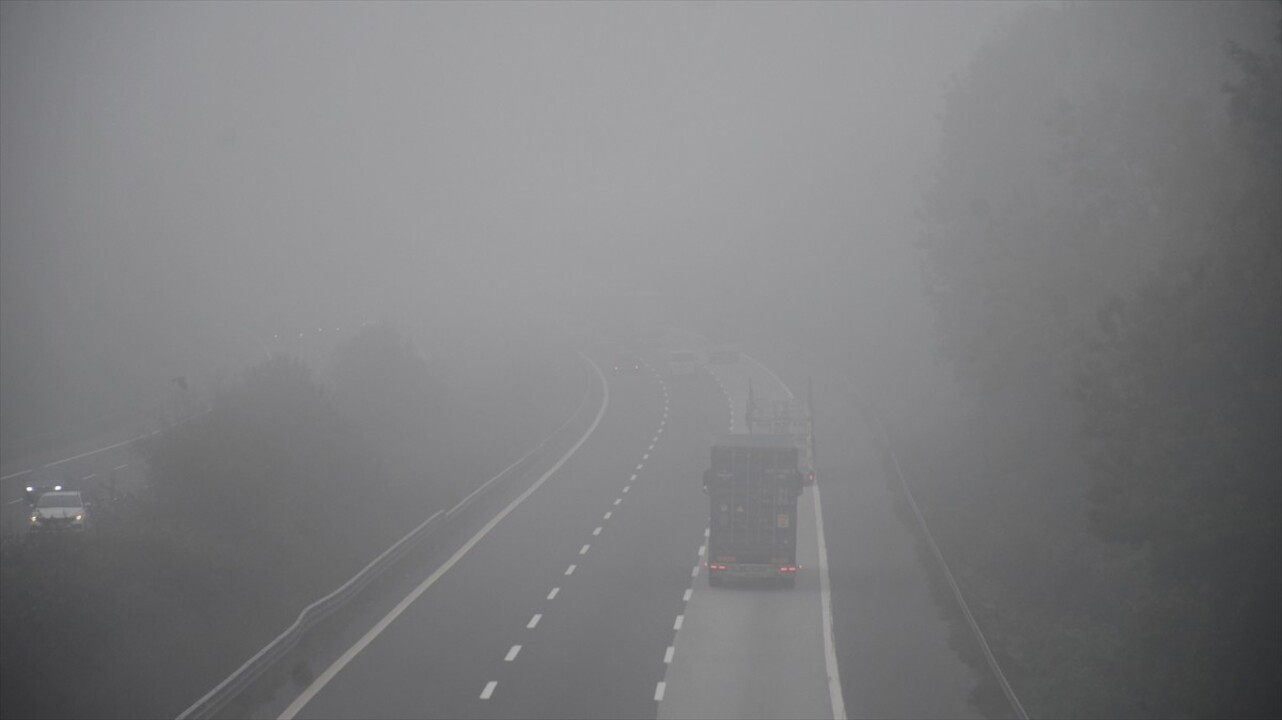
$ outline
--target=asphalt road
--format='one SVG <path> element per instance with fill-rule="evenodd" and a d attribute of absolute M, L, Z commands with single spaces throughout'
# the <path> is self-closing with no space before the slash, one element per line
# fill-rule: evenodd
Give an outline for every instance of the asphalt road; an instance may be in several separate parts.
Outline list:
<path fill-rule="evenodd" d="M 797 557 L 800 567 L 795 588 L 727 586 L 712 588 L 703 577 L 694 584 L 675 643 L 659 709 L 659 718 L 831 718 L 841 711 L 841 698 L 833 698 L 838 670 L 826 653 L 822 591 L 824 587 L 816 527 L 816 490 L 810 487 L 798 500 L 797 525 Z M 788 390 L 764 368 L 745 356 L 741 362 L 715 366 L 710 370 L 723 393 L 735 430 L 743 433 L 749 377 L 758 403 L 789 399 Z"/>
<path fill-rule="evenodd" d="M 786 397 L 784 381 L 800 392 L 810 369 L 782 357 L 768 359 L 779 376 L 745 356 L 741 363 L 706 368 L 698 378 L 673 379 L 660 372 L 662 356 L 651 354 L 641 373 L 609 373 L 609 404 L 600 424 L 573 459 L 501 521 L 378 636 L 323 684 L 315 683 L 292 707 L 299 717 L 816 717 L 977 717 L 970 698 L 981 678 L 953 650 L 953 630 L 929 588 L 929 569 L 916 551 L 914 534 L 893 511 L 894 498 L 871 431 L 835 379 L 816 375 L 818 466 L 823 505 L 809 489 L 799 501 L 799 578 L 795 589 L 708 587 L 702 566 L 708 503 L 699 483 L 715 435 L 742 431 L 749 375 L 760 401 Z M 825 626 L 818 522 L 822 519 L 830 574 L 830 624 Z"/>
<path fill-rule="evenodd" d="M 472 549 L 299 709 L 297 717 L 656 717 L 656 688 L 666 672 L 665 654 L 675 635 L 674 619 L 682 613 L 706 524 L 706 498 L 701 491 L 701 474 L 712 438 L 729 423 L 726 399 L 710 377 L 674 382 L 649 369 L 609 375 L 610 402 L 599 426 L 573 459 L 490 531 Z"/>
<path fill-rule="evenodd" d="M 803 392 L 808 378 L 813 378 L 817 475 L 822 493 L 833 607 L 834 633 L 847 714 L 851 718 L 964 718 L 983 717 L 973 702 L 984 676 L 961 659 L 959 648 L 979 653 L 967 628 L 948 623 L 942 602 L 953 603 L 950 595 L 941 600 L 931 594 L 932 560 L 919 550 L 913 528 L 896 512 L 893 470 L 886 466 L 876 441 L 878 430 L 859 408 L 853 389 L 837 376 L 801 362 L 793 353 L 773 352 L 759 357 L 798 393 Z"/>
<path fill-rule="evenodd" d="M 705 369 L 698 378 L 667 378 L 658 353 L 641 372 L 607 373 L 610 400 L 599 425 L 571 460 L 515 508 L 369 645 L 296 708 L 298 717 L 832 717 L 842 706 L 849 717 L 977 717 L 971 698 L 980 684 L 979 674 L 957 656 L 957 638 L 929 586 L 930 568 L 922 562 L 912 530 L 894 511 L 894 495 L 871 428 L 841 381 L 782 353 L 764 357 L 769 370 L 749 360 Z M 809 375 L 815 382 L 818 472 L 823 501 L 821 519 L 810 489 L 799 500 L 799 578 L 795 589 L 710 588 L 701 567 L 708 503 L 699 483 L 715 435 L 742 430 L 748 376 L 761 401 L 786 395 L 781 380 L 801 392 Z M 75 488 L 103 490 L 113 477 L 122 489 L 141 481 L 141 470 L 125 436 L 98 448 L 72 448 L 47 459 Z M 0 489 L 6 533 L 26 518 L 20 495 L 25 475 L 10 466 Z M 816 526 L 823 519 L 831 590 L 831 643 L 826 646 Z M 608 368 L 611 357 L 597 356 L 598 365 Z M 829 678 L 840 678 L 837 695 Z"/>

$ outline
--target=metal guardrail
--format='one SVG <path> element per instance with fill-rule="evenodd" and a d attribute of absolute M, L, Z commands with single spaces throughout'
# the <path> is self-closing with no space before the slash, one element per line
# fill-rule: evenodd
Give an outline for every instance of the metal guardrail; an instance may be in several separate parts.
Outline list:
<path fill-rule="evenodd" d="M 879 415 L 860 393 L 855 383 L 839 371 L 830 369 L 831 373 L 849 388 L 857 403 L 878 427 L 882 442 L 891 456 L 897 479 L 933 554 L 936 559 L 971 630 L 984 655 L 988 665 L 1012 709 L 1020 720 L 1028 720 L 1028 715 L 1003 672 L 964 597 L 905 480 L 888 433 Z M 788 343 L 791 351 L 808 359 L 815 364 L 823 364 L 811 353 L 792 343 Z"/>
<path fill-rule="evenodd" d="M 460 512 L 502 479 L 523 473 L 557 444 L 583 411 L 594 387 L 590 382 L 576 409 L 565 422 L 533 448 L 502 471 L 480 485 L 448 511 L 437 511 L 383 552 L 337 589 L 304 608 L 290 626 L 216 686 L 177 716 L 177 720 L 190 720 L 213 717 L 292 649 L 310 628 L 342 607 L 402 556 L 426 537 L 458 517 Z"/>

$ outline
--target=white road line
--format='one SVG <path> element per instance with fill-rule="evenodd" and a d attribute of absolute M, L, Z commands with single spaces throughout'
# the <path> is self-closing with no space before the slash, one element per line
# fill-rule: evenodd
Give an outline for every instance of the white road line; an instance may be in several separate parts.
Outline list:
<path fill-rule="evenodd" d="M 588 552 L 590 548 L 590 544 L 584 544 L 581 548 L 579 552 L 580 555 L 584 555 Z"/>
<path fill-rule="evenodd" d="M 697 554 L 700 556 L 703 556 L 706 550 L 706 545 L 701 545 L 699 549 Z"/>
<path fill-rule="evenodd" d="M 613 505 L 616 506 L 620 505 L 622 501 L 622 498 L 618 498 L 614 501 Z"/>
<path fill-rule="evenodd" d="M 577 566 L 574 564 L 569 565 L 564 573 L 567 576 L 572 575 L 575 570 Z"/>
<path fill-rule="evenodd" d="M 657 434 L 652 438 L 652 446 L 656 443 L 659 438 Z"/>
<path fill-rule="evenodd" d="M 706 538 L 710 536 L 710 528 L 705 528 L 704 535 L 705 539 Z"/>
<path fill-rule="evenodd" d="M 522 646 L 518 644 L 511 647 L 504 659 L 505 662 L 512 662 L 516 658 L 520 651 Z"/>
<path fill-rule="evenodd" d="M 123 465 L 114 466 L 113 471 L 118 471 L 124 469 L 128 467 L 128 464 L 121 464 Z"/>
<path fill-rule="evenodd" d="M 665 652 L 664 659 L 664 664 L 670 664 L 672 661 L 674 653 L 674 646 L 668 646 Z"/>
<path fill-rule="evenodd" d="M 604 520 L 608 520 L 610 519 L 612 515 L 612 511 L 608 511 L 604 514 L 603 518 Z"/>
<path fill-rule="evenodd" d="M 559 591 L 559 587 L 554 587 L 549 593 L 546 600 L 553 600 L 558 595 Z"/>
<path fill-rule="evenodd" d="M 19 503 L 24 501 L 25 498 L 17 498 L 13 500 L 12 500 L 5 504 L 11 505 Z"/>
<path fill-rule="evenodd" d="M 834 720 L 846 720 L 846 715 L 834 642 L 830 584 L 826 546 L 823 529 L 823 521 L 819 485 L 812 486 L 818 544 L 818 556 L 820 575 L 821 605 L 825 653 L 829 688 Z"/>
<path fill-rule="evenodd" d="M 680 630 L 683 624 L 684 616 L 683 614 L 678 614 L 675 619 L 673 629 L 676 630 Z"/>
<path fill-rule="evenodd" d="M 137 437 L 97 449 L 45 464 L 43 467 L 51 467 L 109 450 L 127 445 L 147 435 Z M 32 469 L 25 470 L 0 477 L 0 480 L 6 480 L 24 475 L 32 472 Z M 158 431 L 153 431 L 148 435 L 155 435 Z"/>
<path fill-rule="evenodd" d="M 635 473 L 630 476 L 629 482 L 635 482 L 638 476 Z"/>
<path fill-rule="evenodd" d="M 654 701 L 662 701 L 664 697 L 666 683 L 660 680 L 657 684 L 654 696 Z"/>
<path fill-rule="evenodd" d="M 532 629 L 536 628 L 543 614 L 535 613 L 527 624 L 527 629 Z"/>
<path fill-rule="evenodd" d="M 624 486 L 622 490 L 623 493 L 628 493 L 630 489 L 630 485 L 628 486 Z"/>
<path fill-rule="evenodd" d="M 692 577 L 697 577 L 699 570 L 700 566 L 699 565 L 695 565 L 692 569 Z"/>
<path fill-rule="evenodd" d="M 593 530 L 592 534 L 595 536 L 601 535 L 600 534 L 603 528 L 599 526 Z"/>
<path fill-rule="evenodd" d="M 498 682 L 492 680 L 486 684 L 479 697 L 483 700 L 488 700 L 492 695 Z"/>
<path fill-rule="evenodd" d="M 828 571 L 827 553 L 823 530 L 823 520 L 819 488 L 817 484 L 812 487 L 818 542 L 821 601 L 821 608 L 827 677 L 834 720 L 846 720 L 846 716 L 835 649 L 832 622 L 830 581 Z M 790 400 L 795 399 L 794 393 L 774 372 L 750 356 L 744 356 L 772 377 L 787 393 Z"/>
<path fill-rule="evenodd" d="M 597 365 L 580 353 L 597 374 L 602 384 L 603 394 L 602 403 L 594 420 L 577 442 L 548 470 L 526 490 L 490 520 L 440 567 L 403 599 L 383 618 L 333 663 L 302 693 L 282 713 L 277 720 L 292 720 L 303 707 L 358 654 L 379 635 L 420 596 L 437 581 L 516 507 L 544 484 L 547 479 L 560 469 L 591 435 L 598 426 L 609 404 L 609 388 L 605 376 Z M 567 574 L 574 569 L 572 565 Z"/>
<path fill-rule="evenodd" d="M 687 588 L 683 595 L 683 602 L 687 602 L 691 599 L 692 593 L 692 588 Z"/>
<path fill-rule="evenodd" d="M 97 477 L 97 476 L 96 472 L 95 474 L 90 474 L 81 478 L 82 481 L 86 481 L 91 480 Z"/>
<path fill-rule="evenodd" d="M 649 458 L 649 453 L 645 453 L 642 459 L 644 460 L 648 460 Z"/>
<path fill-rule="evenodd" d="M 639 464 L 636 466 L 636 470 L 639 471 L 643 469 L 643 464 Z"/>

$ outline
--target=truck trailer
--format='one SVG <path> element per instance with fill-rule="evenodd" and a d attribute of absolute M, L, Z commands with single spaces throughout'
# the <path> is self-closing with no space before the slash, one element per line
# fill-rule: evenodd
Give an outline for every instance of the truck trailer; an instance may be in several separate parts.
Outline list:
<path fill-rule="evenodd" d="M 728 580 L 757 580 L 772 581 L 790 587 L 794 586 L 797 571 L 796 550 L 797 500 L 803 489 L 803 474 L 799 466 L 798 449 L 791 435 L 721 435 L 711 450 L 711 466 L 703 474 L 703 486 L 710 499 L 710 516 L 706 566 L 710 585 L 719 586 Z"/>

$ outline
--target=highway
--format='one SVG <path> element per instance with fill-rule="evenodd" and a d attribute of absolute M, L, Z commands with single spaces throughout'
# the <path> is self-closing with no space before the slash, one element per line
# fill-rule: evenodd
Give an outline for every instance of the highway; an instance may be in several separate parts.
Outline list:
<path fill-rule="evenodd" d="M 609 400 L 600 423 L 570 462 L 518 505 L 373 639 L 296 694 L 288 706 L 269 702 L 258 717 L 558 717 L 689 718 L 979 717 L 969 700 L 980 680 L 951 647 L 951 629 L 933 597 L 910 530 L 893 512 L 893 498 L 870 431 L 833 378 L 816 377 L 820 426 L 830 440 L 819 457 L 823 493 L 836 499 L 822 506 L 813 487 L 802 496 L 798 516 L 800 571 L 795 589 L 708 587 L 702 565 L 708 515 L 700 478 L 714 437 L 728 431 L 743 432 L 749 376 L 759 402 L 785 398 L 791 392 L 779 375 L 747 355 L 738 363 L 703 367 L 699 378 L 667 378 L 660 353 L 649 353 L 642 372 L 607 373 Z M 831 577 L 823 578 L 818 523 L 825 518 Z M 790 385 L 804 388 L 806 367 L 782 363 Z M 701 350 L 699 338 L 687 336 L 682 343 Z"/>
<path fill-rule="evenodd" d="M 682 614 L 706 523 L 701 473 L 711 439 L 729 423 L 727 403 L 716 384 L 707 378 L 677 385 L 661 377 L 651 366 L 639 372 L 609 375 L 609 404 L 598 427 L 573 460 L 495 526 L 462 559 L 322 687 L 311 686 L 306 704 L 286 711 L 300 717 L 656 717 L 656 691 L 666 672 L 665 653 L 675 637 L 674 619 Z"/>
<path fill-rule="evenodd" d="M 704 366 L 698 378 L 668 378 L 662 352 L 655 351 L 640 371 L 609 372 L 612 357 L 596 353 L 606 384 L 600 419 L 567 463 L 518 503 L 449 568 L 411 568 L 436 579 L 366 644 L 348 650 L 346 660 L 316 658 L 317 678 L 257 707 L 254 717 L 448 717 L 689 718 L 980 717 L 971 700 L 982 679 L 953 649 L 960 641 L 934 596 L 912 531 L 894 511 L 894 494 L 872 430 L 844 383 L 785 354 L 743 358 L 738 363 Z M 743 431 L 749 377 L 759 402 L 783 398 L 815 382 L 818 488 L 808 488 L 798 503 L 798 583 L 794 589 L 709 587 L 702 566 L 708 513 L 700 479 L 716 435 Z M 113 474 L 124 489 L 141 482 L 141 470 L 127 438 L 52 459 L 55 469 L 84 489 L 101 488 Z M 3 485 L 6 531 L 21 521 L 22 470 L 8 469 Z M 678 342 L 701 352 L 707 347 L 692 334 Z M 365 627 L 349 630 L 349 642 L 367 631 Z M 819 522 L 827 556 L 821 561 Z"/>

